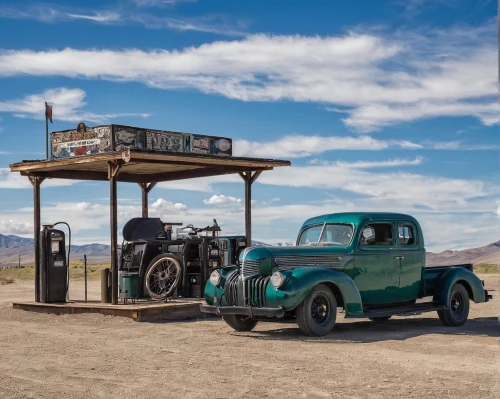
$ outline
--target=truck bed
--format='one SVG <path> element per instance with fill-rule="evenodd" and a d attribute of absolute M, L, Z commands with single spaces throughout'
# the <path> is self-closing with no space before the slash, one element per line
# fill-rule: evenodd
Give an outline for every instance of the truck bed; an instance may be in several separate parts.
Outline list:
<path fill-rule="evenodd" d="M 424 269 L 423 282 L 423 287 L 422 285 L 423 292 L 423 296 L 430 296 L 434 295 L 436 284 L 439 279 L 445 272 L 451 268 L 463 268 L 473 272 L 473 264 L 458 264 L 456 265 L 442 266 L 428 266 Z"/>

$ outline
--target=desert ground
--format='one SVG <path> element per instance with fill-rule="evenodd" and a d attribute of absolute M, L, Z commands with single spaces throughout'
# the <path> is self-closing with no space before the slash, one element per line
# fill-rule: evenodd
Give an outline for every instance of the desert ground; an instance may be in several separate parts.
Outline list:
<path fill-rule="evenodd" d="M 216 318 L 174 322 L 161 321 L 140 323 L 123 318 L 91 314 L 58 316 L 33 313 L 11 309 L 12 302 L 33 299 L 33 282 L 18 281 L 7 285 L 0 285 L 0 398 L 240 398 L 274 397 L 313 398 L 383 398 L 394 397 L 417 398 L 498 398 L 500 391 L 499 309 L 500 296 L 485 304 L 472 304 L 468 322 L 461 328 L 443 327 L 434 313 L 404 318 L 398 317 L 382 323 L 346 320 L 339 313 L 338 323 L 330 334 L 319 339 L 301 336 L 294 324 L 260 323 L 253 332 L 235 333 L 222 321 Z M 83 281 L 71 281 L 71 299 L 83 299 Z M 498 289 L 500 275 L 482 275 L 488 289 Z M 89 285 L 91 299 L 99 299 L 99 282 L 93 280 Z"/>

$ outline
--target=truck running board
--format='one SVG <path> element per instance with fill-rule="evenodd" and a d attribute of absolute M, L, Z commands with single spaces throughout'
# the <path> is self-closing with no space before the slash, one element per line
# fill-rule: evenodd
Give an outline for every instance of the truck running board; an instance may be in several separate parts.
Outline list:
<path fill-rule="evenodd" d="M 440 310 L 445 309 L 445 306 L 436 304 L 431 302 L 427 302 L 404 306 L 390 307 L 385 307 L 365 309 L 363 315 L 347 316 L 345 318 L 377 318 L 393 316 L 404 316 L 417 315 L 422 313 Z"/>

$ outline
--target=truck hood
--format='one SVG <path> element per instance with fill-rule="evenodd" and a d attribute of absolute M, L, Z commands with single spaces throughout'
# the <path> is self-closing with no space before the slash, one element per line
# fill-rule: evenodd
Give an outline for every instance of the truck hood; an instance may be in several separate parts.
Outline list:
<path fill-rule="evenodd" d="M 326 267 L 340 269 L 345 268 L 348 262 L 353 259 L 353 256 L 348 254 L 345 247 L 327 246 L 312 246 L 290 247 L 266 247 L 261 246 L 257 247 L 251 247 L 242 252 L 240 256 L 240 261 L 260 261 L 259 274 L 264 275 L 272 274 L 273 270 L 286 269 L 300 267 Z"/>

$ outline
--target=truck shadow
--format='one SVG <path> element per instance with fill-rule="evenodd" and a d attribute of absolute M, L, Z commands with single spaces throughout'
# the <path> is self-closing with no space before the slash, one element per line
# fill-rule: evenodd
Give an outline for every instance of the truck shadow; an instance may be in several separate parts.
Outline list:
<path fill-rule="evenodd" d="M 500 326 L 498 317 L 470 318 L 465 325 L 460 327 L 446 327 L 437 319 L 424 318 L 398 319 L 389 320 L 384 322 L 362 321 L 357 321 L 337 323 L 331 333 L 321 337 L 307 337 L 301 334 L 296 324 L 283 324 L 283 328 L 260 330 L 258 325 L 255 331 L 247 333 L 234 333 L 234 335 L 243 336 L 256 339 L 271 340 L 280 340 L 349 343 L 366 343 L 404 340 L 425 335 L 437 334 L 444 335 L 456 335 L 490 337 L 500 337 Z"/>

